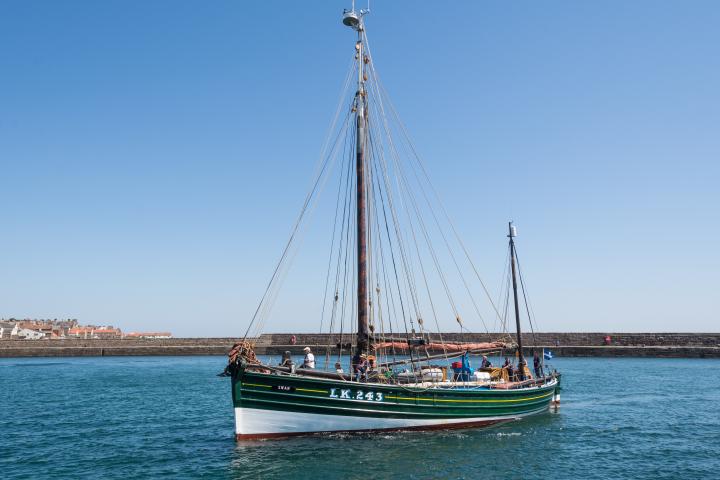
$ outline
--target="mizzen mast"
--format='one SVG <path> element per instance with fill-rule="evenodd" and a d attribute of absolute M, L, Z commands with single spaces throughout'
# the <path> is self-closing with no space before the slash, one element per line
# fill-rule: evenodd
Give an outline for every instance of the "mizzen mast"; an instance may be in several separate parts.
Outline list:
<path fill-rule="evenodd" d="M 344 11 L 343 18 L 343 24 L 352 28 L 357 31 L 358 39 L 355 46 L 358 76 L 356 93 L 353 108 L 355 113 L 356 133 L 356 181 L 357 245 L 357 348 L 359 352 L 367 351 L 369 344 L 368 315 L 367 229 L 367 198 L 366 175 L 367 119 L 367 100 L 365 84 L 364 64 L 368 61 L 364 51 L 363 36 L 364 27 L 363 22 L 363 16 L 367 13 L 366 9 L 355 12 L 353 0 L 353 9 Z"/>
<path fill-rule="evenodd" d="M 521 329 L 519 308 L 516 275 L 516 257 L 514 239 L 517 235 L 516 228 L 511 221 L 508 225 L 509 231 L 508 235 L 509 239 L 510 257 L 511 266 L 515 313 L 518 350 L 518 376 L 520 380 L 525 380 L 524 364 L 524 360 Z"/>

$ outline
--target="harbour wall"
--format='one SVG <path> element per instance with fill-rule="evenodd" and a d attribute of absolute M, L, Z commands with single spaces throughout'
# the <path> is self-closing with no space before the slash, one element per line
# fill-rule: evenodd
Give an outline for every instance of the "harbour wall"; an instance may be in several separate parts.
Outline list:
<path fill-rule="evenodd" d="M 523 333 L 523 344 L 530 346 L 549 345 L 558 346 L 604 346 L 606 337 L 610 337 L 610 346 L 701 346 L 716 347 L 720 346 L 720 333 L 614 333 L 610 332 L 578 333 L 539 332 L 539 333 Z M 258 344 L 282 345 L 290 343 L 291 338 L 295 335 L 297 344 L 322 345 L 340 343 L 341 339 L 340 335 L 334 334 L 308 334 L 277 333 L 262 335 L 259 339 Z M 430 334 L 431 340 L 437 343 L 441 340 L 457 342 L 467 342 L 471 343 L 496 341 L 503 334 L 493 333 L 454 333 Z M 346 334 L 342 339 L 342 343 L 354 340 L 354 336 Z M 515 336 L 505 334 L 511 341 Z M 401 337 L 402 333 L 394 336 Z"/>
<path fill-rule="evenodd" d="M 557 356 L 580 357 L 663 357 L 686 358 L 720 358 L 720 333 L 559 333 L 543 332 L 524 336 L 525 352 L 529 355 L 533 349 L 550 348 Z M 56 357 L 79 356 L 157 356 L 226 355 L 237 338 L 213 338 L 131 339 L 74 339 L 52 340 L 0 340 L 0 357 Z M 299 355 L 305 346 L 310 346 L 318 353 L 324 353 L 328 345 L 334 345 L 330 349 L 332 353 L 338 353 L 335 344 L 352 342 L 353 337 L 322 334 L 282 333 L 278 334 L 264 334 L 254 340 L 257 354 L 280 354 L 286 350 Z M 441 335 L 444 341 L 478 342 L 492 341 L 498 338 L 499 334 L 468 333 L 464 334 L 447 333 Z M 440 341 L 440 335 L 432 335 L 432 341 Z M 610 336 L 610 343 L 606 344 L 605 338 Z M 294 334 L 295 344 L 290 343 Z"/>

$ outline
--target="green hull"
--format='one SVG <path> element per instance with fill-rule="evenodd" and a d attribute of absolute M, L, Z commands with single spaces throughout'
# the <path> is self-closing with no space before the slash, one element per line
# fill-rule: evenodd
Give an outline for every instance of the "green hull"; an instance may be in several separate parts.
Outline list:
<path fill-rule="evenodd" d="M 236 410 L 236 434 L 238 438 L 274 436 L 318 431 L 399 429 L 412 428 L 449 428 L 456 426 L 494 424 L 545 411 L 557 397 L 559 382 L 554 378 L 545 385 L 515 389 L 426 388 L 345 381 L 301 376 L 278 375 L 244 371 L 239 371 L 232 379 L 233 404 Z M 305 424 L 300 420 L 307 417 Z"/>

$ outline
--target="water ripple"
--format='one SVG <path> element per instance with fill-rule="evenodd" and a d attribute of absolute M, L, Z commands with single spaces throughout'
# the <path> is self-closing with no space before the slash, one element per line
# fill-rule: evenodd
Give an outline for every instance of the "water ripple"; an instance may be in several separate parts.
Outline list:
<path fill-rule="evenodd" d="M 563 404 L 558 411 L 487 429 L 428 432 L 399 432 L 369 435 L 327 434 L 276 441 L 235 442 L 228 380 L 214 376 L 222 367 L 223 357 L 140 357 L 136 358 L 81 358 L 50 362 L 46 359 L 0 360 L 0 402 L 5 408 L 0 427 L 0 470 L 3 479 L 61 479 L 204 478 L 231 479 L 284 478 L 403 479 L 550 478 L 554 479 L 634 478 L 717 478 L 720 464 L 720 365 L 717 360 L 639 359 L 557 359 L 554 364 L 563 370 Z M 685 372 L 703 372 L 702 377 L 691 377 Z"/>

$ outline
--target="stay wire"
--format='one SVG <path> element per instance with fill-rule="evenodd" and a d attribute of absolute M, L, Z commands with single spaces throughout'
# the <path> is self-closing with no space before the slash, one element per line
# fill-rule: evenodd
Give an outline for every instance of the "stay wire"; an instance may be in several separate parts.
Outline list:
<path fill-rule="evenodd" d="M 343 103 L 343 99 L 347 96 L 347 92 L 352 74 L 355 69 L 354 64 L 352 60 L 341 91 L 340 98 L 335 114 L 326 135 L 326 139 L 322 146 L 315 177 L 310 191 L 307 195 L 300 212 L 291 232 L 290 237 L 274 270 L 258 305 L 243 336 L 245 342 L 251 329 L 255 323 L 269 293 L 276 279 L 292 245 L 310 203 L 317 189 L 321 179 L 325 171 L 334 149 L 327 155 L 327 150 L 331 135 L 335 128 Z"/>

